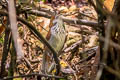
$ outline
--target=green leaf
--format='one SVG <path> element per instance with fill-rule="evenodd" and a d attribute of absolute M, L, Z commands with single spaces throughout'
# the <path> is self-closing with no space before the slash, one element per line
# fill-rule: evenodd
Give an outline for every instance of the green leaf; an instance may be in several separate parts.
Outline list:
<path fill-rule="evenodd" d="M 46 2 L 46 0 L 41 0 L 44 2 Z"/>

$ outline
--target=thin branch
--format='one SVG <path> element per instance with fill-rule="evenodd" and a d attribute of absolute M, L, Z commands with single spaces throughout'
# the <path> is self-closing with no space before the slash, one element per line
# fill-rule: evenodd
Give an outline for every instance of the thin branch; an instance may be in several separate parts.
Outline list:
<path fill-rule="evenodd" d="M 82 12 L 79 12 L 79 14 L 89 18 L 92 19 L 97 20 L 97 19 L 86 14 Z"/>
<path fill-rule="evenodd" d="M 120 51 L 120 45 L 116 43 L 111 40 L 110 39 L 108 44 L 114 47 L 115 48 L 119 49 Z M 101 36 L 100 35 L 99 40 L 105 42 L 105 38 Z"/>
<path fill-rule="evenodd" d="M 104 68 L 109 72 L 114 75 L 118 78 L 120 79 L 120 72 L 116 71 L 110 67 L 106 65 L 104 65 Z"/>
<path fill-rule="evenodd" d="M 91 58 L 95 56 L 97 48 L 99 47 L 97 46 L 95 47 L 94 47 L 90 49 L 85 51 L 85 53 L 91 53 L 89 56 L 81 60 L 74 65 L 77 65 L 85 61 L 87 61 L 91 59 Z M 81 53 L 82 53 L 82 52 L 81 51 Z"/>
<path fill-rule="evenodd" d="M 63 21 L 69 24 L 79 24 L 77 25 L 81 24 L 79 25 L 85 25 L 90 26 L 96 29 L 97 27 L 98 29 L 97 25 L 98 27 L 98 23 L 93 21 L 83 20 L 75 18 L 73 19 L 74 18 L 70 18 L 62 17 Z M 27 13 L 38 16 L 49 18 L 51 18 L 51 15 L 48 14 L 44 12 L 36 10 L 27 10 L 28 12 Z M 0 14 L 5 15 L 7 14 L 4 14 L 4 12 L 0 10 Z"/>
<path fill-rule="evenodd" d="M 4 44 L 2 57 L 1 64 L 1 68 L 0 77 L 3 77 L 5 72 L 5 66 L 8 54 L 9 49 L 10 45 L 9 47 L 10 35 L 10 30 L 7 26 L 5 30 Z"/>
<path fill-rule="evenodd" d="M 63 50 L 65 51 L 62 52 L 66 53 L 69 52 L 74 49 L 78 47 L 77 46 L 81 45 L 82 44 L 82 40 L 81 40 L 77 41 L 77 42 L 73 44 L 69 47 Z M 83 41 L 87 41 L 89 39 L 87 38 Z"/>
<path fill-rule="evenodd" d="M 91 26 L 95 28 L 97 28 L 98 24 L 98 23 L 93 21 L 83 20 L 75 18 L 73 19 L 74 18 L 70 18 L 62 17 L 63 21 L 70 24 L 77 24 L 84 25 Z M 51 18 L 50 14 L 48 14 L 48 13 L 36 10 L 31 10 L 29 11 L 28 12 L 28 13 L 33 15 L 40 16 L 48 18 Z"/>
<path fill-rule="evenodd" d="M 73 18 L 75 19 L 71 18 L 62 17 L 63 21 L 68 23 L 75 24 L 85 25 L 90 26 L 94 28 L 97 28 L 98 24 L 97 22 L 91 21 L 81 19 Z"/>
<path fill-rule="evenodd" d="M 16 68 L 16 58 L 17 60 L 16 52 L 13 40 L 12 41 L 12 47 L 10 51 L 11 57 L 10 65 L 9 69 L 8 73 L 9 72 L 8 76 L 13 76 Z M 11 78 L 10 80 L 12 80 Z"/>
<path fill-rule="evenodd" d="M 38 76 L 45 77 L 54 78 L 61 79 L 65 79 L 65 77 L 56 76 L 43 74 L 33 73 L 31 74 L 25 75 L 15 76 L 11 77 L 13 76 L 7 77 L 2 78 L 4 79 L 0 79 L 1 80 L 7 80 L 17 78 L 29 77 L 34 76 Z"/>
<path fill-rule="evenodd" d="M 27 58 L 23 57 L 24 61 L 25 61 L 26 65 L 28 68 L 29 69 L 31 69 L 29 70 L 33 72 L 33 69 L 31 64 Z"/>
<path fill-rule="evenodd" d="M 50 16 L 48 13 L 41 11 L 35 10 L 31 10 L 26 12 L 29 14 L 31 14 L 37 16 L 46 17 L 47 18 L 51 18 L 51 14 Z"/>

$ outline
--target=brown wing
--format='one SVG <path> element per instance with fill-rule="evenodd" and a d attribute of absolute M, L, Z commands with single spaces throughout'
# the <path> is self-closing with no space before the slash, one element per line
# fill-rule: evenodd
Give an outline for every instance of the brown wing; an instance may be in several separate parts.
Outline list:
<path fill-rule="evenodd" d="M 51 35 L 51 28 L 53 25 L 53 21 L 55 18 L 55 16 L 52 16 L 50 20 L 49 29 L 48 33 L 46 37 L 47 40 L 49 40 Z"/>

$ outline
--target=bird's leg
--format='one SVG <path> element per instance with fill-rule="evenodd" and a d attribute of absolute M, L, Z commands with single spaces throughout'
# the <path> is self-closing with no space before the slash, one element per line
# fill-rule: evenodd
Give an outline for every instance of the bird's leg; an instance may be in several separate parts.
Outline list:
<path fill-rule="evenodd" d="M 42 71 L 41 69 L 42 73 L 44 73 L 45 75 L 46 71 L 46 66 L 47 68 L 46 63 L 47 54 L 46 51 L 43 55 L 42 66 Z"/>
<path fill-rule="evenodd" d="M 48 74 L 49 74 L 53 71 L 55 67 L 55 63 L 53 61 L 52 63 L 48 69 Z"/>

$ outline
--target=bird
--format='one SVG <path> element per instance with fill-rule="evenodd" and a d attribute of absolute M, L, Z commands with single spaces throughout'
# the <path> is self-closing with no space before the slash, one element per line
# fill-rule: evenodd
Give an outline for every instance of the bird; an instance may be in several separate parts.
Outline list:
<path fill-rule="evenodd" d="M 50 28 L 46 37 L 46 39 L 51 46 L 57 53 L 57 55 L 60 55 L 60 52 L 62 49 L 66 40 L 66 31 L 64 23 L 62 19 L 62 16 L 60 15 L 55 15 L 53 16 L 52 16 L 50 21 L 49 28 Z M 50 62 L 52 58 L 51 59 L 52 55 L 49 49 L 45 46 L 45 51 L 43 55 L 43 58 L 42 71 L 44 74 L 48 72 L 49 71 L 47 71 L 49 66 L 50 66 L 51 63 Z"/>

